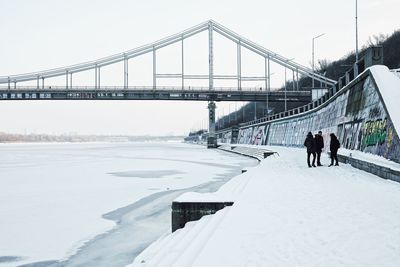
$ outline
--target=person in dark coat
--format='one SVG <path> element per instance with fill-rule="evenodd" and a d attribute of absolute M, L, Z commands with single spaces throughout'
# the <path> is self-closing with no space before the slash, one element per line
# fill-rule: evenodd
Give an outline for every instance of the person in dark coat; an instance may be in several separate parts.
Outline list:
<path fill-rule="evenodd" d="M 304 145 L 307 149 L 307 162 L 309 167 L 317 167 L 315 166 L 316 152 L 316 143 L 311 132 L 309 132 L 305 140 Z M 313 155 L 313 157 L 312 166 L 310 163 L 310 156 Z"/>
<path fill-rule="evenodd" d="M 330 136 L 331 137 L 330 144 L 331 159 L 331 163 L 328 167 L 333 166 L 335 159 L 335 166 L 339 166 L 338 161 L 337 154 L 338 150 L 340 147 L 340 143 L 335 134 L 331 133 Z"/>
<path fill-rule="evenodd" d="M 324 141 L 322 135 L 322 131 L 319 131 L 318 134 L 315 135 L 316 147 L 317 165 L 318 166 L 322 166 L 321 161 L 320 162 L 322 150 L 324 147 Z"/>

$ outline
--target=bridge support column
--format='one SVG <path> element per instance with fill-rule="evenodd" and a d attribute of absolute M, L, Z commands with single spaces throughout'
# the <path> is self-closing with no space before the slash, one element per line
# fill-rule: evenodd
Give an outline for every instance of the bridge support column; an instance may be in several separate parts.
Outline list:
<path fill-rule="evenodd" d="M 215 132 L 215 113 L 216 105 L 214 101 L 210 101 L 208 105 L 209 115 L 209 133 L 207 141 L 207 148 L 217 148 L 217 140 Z"/>
<path fill-rule="evenodd" d="M 128 59 L 125 54 L 124 59 L 124 89 L 127 89 L 128 87 L 128 65 L 129 67 L 128 63 L 129 64 Z"/>
<path fill-rule="evenodd" d="M 69 73 L 67 69 L 66 71 L 66 88 L 67 90 L 69 86 L 68 83 L 68 77 L 69 79 L 68 75 Z"/>

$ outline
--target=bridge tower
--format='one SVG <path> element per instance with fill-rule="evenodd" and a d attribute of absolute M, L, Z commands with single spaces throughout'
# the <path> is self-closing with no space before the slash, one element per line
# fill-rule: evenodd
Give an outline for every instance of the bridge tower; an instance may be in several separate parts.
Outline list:
<path fill-rule="evenodd" d="M 210 101 L 208 105 L 209 115 L 209 133 L 207 141 L 207 148 L 217 148 L 217 140 L 215 132 L 215 113 L 216 105 L 214 101 Z"/>
<path fill-rule="evenodd" d="M 217 148 L 217 140 L 215 132 L 215 111 L 216 105 L 214 101 L 210 101 L 208 105 L 209 115 L 209 133 L 207 141 L 207 148 Z M 209 54 L 209 89 L 210 91 L 214 90 L 213 75 L 214 77 L 213 64 L 213 21 L 209 21 L 208 24 L 208 32 Z"/>

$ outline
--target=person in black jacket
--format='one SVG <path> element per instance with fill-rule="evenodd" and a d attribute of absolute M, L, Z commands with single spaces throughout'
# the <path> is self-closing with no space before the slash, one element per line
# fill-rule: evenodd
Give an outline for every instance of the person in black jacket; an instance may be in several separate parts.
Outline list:
<path fill-rule="evenodd" d="M 338 162 L 337 153 L 337 152 L 340 147 L 340 143 L 335 134 L 331 133 L 330 135 L 331 139 L 330 143 L 331 161 L 331 165 L 330 163 L 329 167 L 333 165 L 335 159 L 335 166 L 339 166 Z"/>
<path fill-rule="evenodd" d="M 322 131 L 319 131 L 318 134 L 315 135 L 316 147 L 317 165 L 318 166 L 322 166 L 321 161 L 320 162 L 322 150 L 324 147 L 324 141 L 322 135 Z"/>
<path fill-rule="evenodd" d="M 316 152 L 316 143 L 311 132 L 309 132 L 305 140 L 304 145 L 307 149 L 307 162 L 309 167 L 317 167 L 315 166 Z M 312 166 L 310 163 L 310 156 L 313 155 L 313 157 Z"/>

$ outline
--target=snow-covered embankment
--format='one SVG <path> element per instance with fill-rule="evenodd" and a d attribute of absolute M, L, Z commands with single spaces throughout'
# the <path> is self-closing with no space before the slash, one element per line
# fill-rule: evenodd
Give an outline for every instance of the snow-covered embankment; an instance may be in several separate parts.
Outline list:
<path fill-rule="evenodd" d="M 166 234 L 140 254 L 131 266 L 293 266 L 400 266 L 400 183 L 381 179 L 347 165 L 327 168 L 328 159 L 324 158 L 325 166 L 311 169 L 306 167 L 304 150 L 295 148 L 269 147 L 281 156 L 272 156 L 263 161 L 260 165 L 234 178 L 220 189 L 214 196 L 234 199 L 235 204 L 220 211 L 213 215 L 204 217 L 199 221 L 187 223 L 186 227 L 171 234 Z M 184 197 L 201 198 L 198 194 Z"/>

